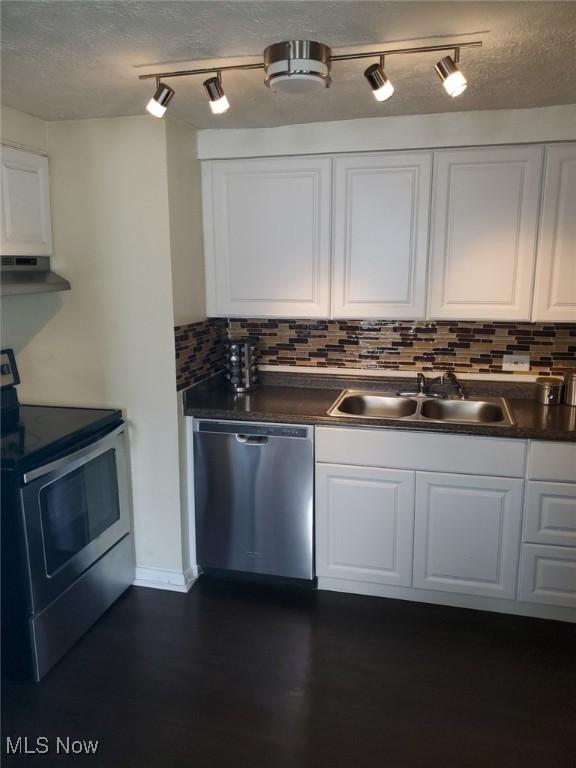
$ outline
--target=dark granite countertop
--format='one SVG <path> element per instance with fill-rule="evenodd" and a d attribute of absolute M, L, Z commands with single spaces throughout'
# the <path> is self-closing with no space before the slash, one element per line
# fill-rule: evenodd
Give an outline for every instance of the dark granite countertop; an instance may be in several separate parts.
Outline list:
<path fill-rule="evenodd" d="M 236 395 L 229 390 L 219 377 L 186 390 L 184 400 L 185 415 L 200 418 L 342 426 L 357 426 L 428 431 L 525 439 L 564 441 L 576 441 L 576 409 L 565 405 L 542 407 L 533 398 L 533 386 L 503 382 L 463 382 L 471 398 L 486 395 L 506 397 L 515 421 L 514 426 L 480 425 L 328 416 L 327 411 L 344 388 L 367 389 L 393 393 L 406 388 L 406 381 L 401 379 L 378 379 L 318 376 L 314 377 L 293 374 L 265 376 L 262 385 L 254 392 L 244 395 Z"/>

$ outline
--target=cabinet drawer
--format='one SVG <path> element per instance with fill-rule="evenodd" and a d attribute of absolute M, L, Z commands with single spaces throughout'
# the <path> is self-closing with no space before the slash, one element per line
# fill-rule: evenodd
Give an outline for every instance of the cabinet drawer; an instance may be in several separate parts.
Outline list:
<path fill-rule="evenodd" d="M 379 429 L 320 427 L 316 429 L 316 461 L 329 463 L 404 469 L 513 477 L 524 476 L 526 442 L 521 440 L 440 434 Z"/>
<path fill-rule="evenodd" d="M 531 441 L 529 450 L 527 479 L 556 481 L 563 482 L 576 482 L 576 443 L 565 443 L 538 441 Z"/>
<path fill-rule="evenodd" d="M 576 608 L 576 549 L 561 547 L 523 544 L 521 552 L 519 580 L 519 601 Z"/>
<path fill-rule="evenodd" d="M 576 546 L 576 484 L 553 483 L 529 481 L 526 485 L 524 529 L 523 538 L 524 542 Z"/>

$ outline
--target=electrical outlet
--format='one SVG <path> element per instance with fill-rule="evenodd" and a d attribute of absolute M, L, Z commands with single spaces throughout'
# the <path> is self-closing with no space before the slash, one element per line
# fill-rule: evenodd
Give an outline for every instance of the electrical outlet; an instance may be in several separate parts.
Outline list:
<path fill-rule="evenodd" d="M 505 354 L 503 357 L 502 370 L 505 371 L 528 372 L 530 369 L 530 355 L 526 354 Z"/>

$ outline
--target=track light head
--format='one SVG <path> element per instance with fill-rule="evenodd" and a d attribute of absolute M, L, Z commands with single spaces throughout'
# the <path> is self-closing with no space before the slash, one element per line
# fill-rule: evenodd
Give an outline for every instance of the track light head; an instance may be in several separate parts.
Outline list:
<path fill-rule="evenodd" d="M 452 57 L 448 55 L 435 64 L 435 69 L 441 80 L 444 88 L 450 97 L 456 97 L 462 94 L 467 86 L 467 81 Z"/>
<path fill-rule="evenodd" d="M 213 114 L 221 114 L 227 111 L 230 105 L 222 86 L 220 74 L 206 80 L 203 84 L 208 94 L 210 107 Z"/>
<path fill-rule="evenodd" d="M 364 75 L 372 90 L 374 98 L 380 102 L 385 101 L 391 97 L 394 92 L 394 88 L 392 84 L 385 73 L 381 63 L 372 65 L 365 70 Z"/>
<path fill-rule="evenodd" d="M 166 111 L 168 105 L 174 95 L 174 90 L 169 86 L 158 81 L 157 87 L 153 97 L 149 101 L 146 108 L 149 113 L 158 118 L 162 118 Z"/>

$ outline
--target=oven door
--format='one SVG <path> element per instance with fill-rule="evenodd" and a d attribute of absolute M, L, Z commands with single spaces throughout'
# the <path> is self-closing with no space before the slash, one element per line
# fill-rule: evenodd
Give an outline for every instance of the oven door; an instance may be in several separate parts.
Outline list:
<path fill-rule="evenodd" d="M 126 426 L 122 425 L 89 445 L 53 462 L 32 470 L 24 475 L 21 496 L 30 585 L 30 612 L 38 613 L 69 587 L 87 569 L 130 531 L 130 490 Z"/>

